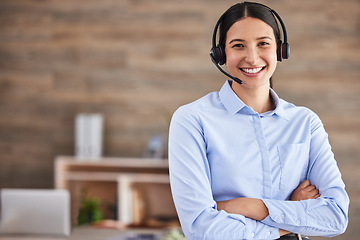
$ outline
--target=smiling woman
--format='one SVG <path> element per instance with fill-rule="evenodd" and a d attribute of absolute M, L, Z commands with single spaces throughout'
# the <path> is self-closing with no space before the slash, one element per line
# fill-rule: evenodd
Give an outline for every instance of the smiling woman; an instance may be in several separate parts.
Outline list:
<path fill-rule="evenodd" d="M 306 237 L 300 235 L 323 236 L 334 236 L 343 233 L 347 227 L 349 199 L 324 128 L 320 119 L 315 113 L 304 107 L 298 107 L 281 99 L 270 86 L 270 80 L 277 66 L 277 61 L 288 58 L 289 54 L 284 25 L 275 11 L 261 4 L 245 2 L 234 5 L 221 16 L 215 28 L 215 34 L 218 24 L 220 29 L 219 45 L 212 47 L 211 56 L 216 66 L 226 64 L 231 80 L 226 81 L 220 91 L 211 93 L 198 100 L 179 108 L 174 114 L 170 125 L 169 138 L 169 155 L 170 179 L 174 201 L 184 233 L 188 239 L 300 239 Z M 285 43 L 280 42 L 280 36 L 276 18 L 282 23 Z"/>

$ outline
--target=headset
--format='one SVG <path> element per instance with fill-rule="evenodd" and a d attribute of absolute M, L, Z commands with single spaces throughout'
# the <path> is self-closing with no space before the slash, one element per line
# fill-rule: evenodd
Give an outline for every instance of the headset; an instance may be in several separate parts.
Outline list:
<path fill-rule="evenodd" d="M 216 39 L 218 28 L 224 17 L 228 13 L 228 9 L 226 12 L 221 15 L 215 26 L 212 39 L 212 47 L 210 51 L 210 56 L 212 61 L 221 72 L 232 79 L 242 85 L 242 80 L 239 79 L 229 74 L 223 70 L 220 66 L 226 63 L 226 58 L 225 47 L 221 44 L 216 44 Z M 272 9 L 265 5 L 259 3 L 253 2 L 244 2 L 244 4 L 252 4 L 262 6 L 268 9 L 274 17 L 274 18 L 278 20 L 282 28 L 282 33 L 284 41 L 283 42 L 279 39 L 277 43 L 277 60 L 281 62 L 284 59 L 288 59 L 290 55 L 290 48 L 289 44 L 287 40 L 287 34 L 286 30 L 285 25 L 280 16 Z"/>

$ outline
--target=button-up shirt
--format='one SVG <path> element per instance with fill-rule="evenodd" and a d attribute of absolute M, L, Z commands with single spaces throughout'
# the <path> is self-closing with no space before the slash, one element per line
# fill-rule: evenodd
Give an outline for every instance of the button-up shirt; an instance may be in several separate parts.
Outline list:
<path fill-rule="evenodd" d="M 174 114 L 171 121 L 169 135 L 169 158 L 171 187 L 175 204 L 183 231 L 188 239 L 226 240 L 233 239 L 279 239 L 279 229 L 307 235 L 330 236 L 341 234 L 347 228 L 349 199 L 323 125 L 318 116 L 308 108 L 296 106 L 279 98 L 273 90 L 269 89 L 271 97 L 275 105 L 275 110 L 260 114 L 242 102 L 231 88 L 231 81 L 227 81 L 219 92 L 213 92 L 192 103 L 180 107 Z M 269 211 L 269 215 L 263 221 L 257 221 L 241 215 L 217 210 L 217 201 L 246 197 L 262 199 Z M 289 201 L 292 193 L 306 178 L 320 191 L 321 197 L 302 201 Z"/>

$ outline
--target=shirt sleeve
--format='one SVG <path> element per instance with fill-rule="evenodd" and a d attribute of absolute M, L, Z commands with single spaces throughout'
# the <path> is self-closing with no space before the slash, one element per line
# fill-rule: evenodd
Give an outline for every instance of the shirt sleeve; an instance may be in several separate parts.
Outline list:
<path fill-rule="evenodd" d="M 237 214 L 230 214 L 224 211 L 218 211 L 215 200 L 213 199 L 211 187 L 211 181 L 221 181 L 221 179 L 211 179 L 210 170 L 206 152 L 206 144 L 200 122 L 194 111 L 189 111 L 188 109 L 180 108 L 175 112 L 170 125 L 169 138 L 169 166 L 171 187 L 174 201 L 180 222 L 187 239 L 247 239 L 275 239 L 279 238 L 279 229 Z"/>
<path fill-rule="evenodd" d="M 269 216 L 261 222 L 266 224 L 293 232 L 313 236 L 335 236 L 343 233 L 346 229 L 348 222 L 348 213 L 349 199 L 345 190 L 345 186 L 341 178 L 341 174 L 335 161 L 327 135 L 322 123 L 316 114 L 311 112 L 311 134 L 309 158 L 309 168 L 307 178 L 320 192 L 321 197 L 317 199 L 312 199 L 301 201 L 283 201 L 267 199 L 262 199 L 269 211 Z"/>

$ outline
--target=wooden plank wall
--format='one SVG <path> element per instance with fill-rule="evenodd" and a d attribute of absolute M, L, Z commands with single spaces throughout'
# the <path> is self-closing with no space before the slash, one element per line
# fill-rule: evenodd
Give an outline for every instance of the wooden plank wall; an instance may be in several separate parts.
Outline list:
<path fill-rule="evenodd" d="M 73 1 L 51 0 L 20 0 L 12 1 L 0 0 L 0 187 L 34 187 L 45 188 L 53 186 L 53 161 L 56 155 L 74 155 L 74 116 L 79 113 L 102 113 L 105 118 L 104 156 L 141 157 L 150 137 L 155 134 L 161 134 L 166 137 L 171 116 L 177 107 L 200 97 L 209 92 L 218 90 L 226 78 L 218 72 L 209 59 L 213 26 L 223 11 L 236 1 L 194 0 L 83 0 Z M 296 1 L 272 0 L 263 2 L 274 8 L 282 17 L 287 27 L 291 49 L 291 58 L 279 64 L 275 77 L 274 87 L 281 97 L 298 105 L 305 105 L 319 114 L 328 132 L 337 159 L 352 198 L 353 227 L 360 221 L 360 191 L 358 175 L 360 168 L 360 71 L 358 42 L 360 33 L 359 0 L 310 0 Z M 353 228 L 358 235 L 360 230 Z"/>

